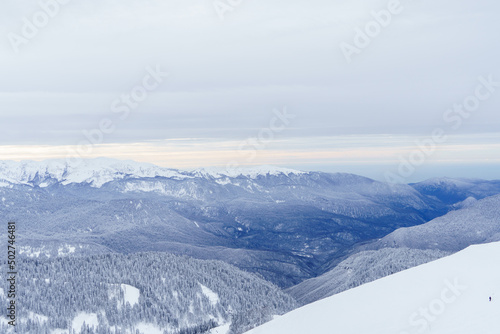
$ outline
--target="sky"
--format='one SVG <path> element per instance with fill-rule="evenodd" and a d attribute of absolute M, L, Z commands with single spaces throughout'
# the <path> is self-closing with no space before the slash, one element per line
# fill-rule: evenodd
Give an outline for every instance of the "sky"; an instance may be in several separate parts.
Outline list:
<path fill-rule="evenodd" d="M 4 0 L 0 6 L 0 79 L 0 160 L 12 160 L 102 156 L 149 162 L 172 168 L 189 169 L 212 166 L 243 166 L 269 164 L 299 169 L 332 172 L 350 172 L 393 182 L 412 182 L 436 176 L 500 179 L 500 82 L 498 34 L 500 4 L 494 1 L 366 0 L 273 0 L 114 0 L 86 1 L 54 0 L 28 1 Z"/>

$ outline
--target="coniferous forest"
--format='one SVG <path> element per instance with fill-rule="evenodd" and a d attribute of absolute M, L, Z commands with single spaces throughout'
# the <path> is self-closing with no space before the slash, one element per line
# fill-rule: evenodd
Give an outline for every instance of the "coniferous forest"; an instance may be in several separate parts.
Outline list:
<path fill-rule="evenodd" d="M 165 253 L 152 253 L 111 254 L 81 257 L 63 257 L 51 259 L 25 259 L 18 265 L 18 333 L 66 333 L 103 334 L 136 333 L 137 328 L 143 331 L 148 328 L 151 333 L 169 333 L 184 334 L 205 333 L 215 327 L 231 323 L 230 333 L 241 333 L 260 323 L 270 320 L 273 315 L 280 315 L 296 307 L 294 300 L 272 284 L 256 276 L 219 261 L 198 260 L 184 256 L 176 256 Z M 7 302 L 5 292 L 0 292 L 0 308 L 7 309 Z M 1 323 L 0 333 L 6 333 L 9 327 L 6 323 Z"/>

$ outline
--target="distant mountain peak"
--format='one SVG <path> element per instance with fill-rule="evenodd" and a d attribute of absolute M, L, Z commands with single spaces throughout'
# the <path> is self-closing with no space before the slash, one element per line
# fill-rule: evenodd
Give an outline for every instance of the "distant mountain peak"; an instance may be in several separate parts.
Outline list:
<path fill-rule="evenodd" d="M 158 176 L 183 179 L 190 176 L 176 170 L 157 166 L 149 163 L 142 163 L 129 160 L 125 161 L 106 158 L 98 158 L 94 159 L 81 159 L 76 162 L 72 162 L 62 159 L 57 159 L 41 161 L 0 161 L 0 182 L 4 183 L 17 184 L 36 185 L 41 187 L 45 187 L 55 183 L 60 183 L 64 185 L 75 183 L 87 183 L 94 187 L 99 187 L 108 182 L 129 177 L 137 178 Z"/>
<path fill-rule="evenodd" d="M 306 172 L 269 165 L 262 166 L 234 168 L 229 169 L 222 167 L 211 167 L 198 169 L 190 172 L 162 167 L 153 164 L 128 160 L 121 160 L 106 158 L 96 158 L 92 159 L 81 159 L 74 161 L 68 161 L 64 159 L 56 159 L 40 161 L 33 161 L 27 160 L 18 162 L 14 161 L 0 161 L 0 186 L 9 186 L 16 184 L 44 187 L 57 183 L 64 185 L 75 183 L 84 183 L 89 184 L 93 187 L 100 187 L 109 182 L 126 178 L 141 178 L 164 177 L 178 179 L 199 178 L 213 178 L 217 179 L 226 177 L 235 178 L 241 176 L 254 179 L 259 176 L 296 175 L 305 174 Z"/>
<path fill-rule="evenodd" d="M 209 176 L 214 178 L 229 177 L 235 178 L 233 177 L 243 176 L 248 177 L 253 179 L 259 176 L 263 176 L 272 175 L 274 176 L 282 174 L 288 176 L 291 174 L 299 175 L 308 173 L 306 172 L 287 168 L 283 168 L 271 165 L 260 165 L 262 166 L 244 167 L 227 168 L 221 167 L 210 167 L 197 169 L 191 172 L 196 176 L 206 177 Z"/>
<path fill-rule="evenodd" d="M 481 179 L 467 178 L 462 178 L 456 177 L 458 178 L 444 177 L 435 177 L 413 184 L 420 186 L 462 186 L 473 185 L 476 183 L 480 182 L 484 182 L 485 181 Z"/>

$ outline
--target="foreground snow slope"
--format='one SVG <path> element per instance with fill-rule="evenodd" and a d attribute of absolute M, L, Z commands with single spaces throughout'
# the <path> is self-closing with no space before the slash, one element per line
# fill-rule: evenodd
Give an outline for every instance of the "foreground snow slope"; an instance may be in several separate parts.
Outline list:
<path fill-rule="evenodd" d="M 347 334 L 405 334 L 422 333 L 445 334 L 492 334 L 500 331 L 500 246 L 500 242 L 473 246 L 451 256 L 398 273 L 297 309 L 247 333 L 252 334 L 324 334 L 338 333 Z"/>

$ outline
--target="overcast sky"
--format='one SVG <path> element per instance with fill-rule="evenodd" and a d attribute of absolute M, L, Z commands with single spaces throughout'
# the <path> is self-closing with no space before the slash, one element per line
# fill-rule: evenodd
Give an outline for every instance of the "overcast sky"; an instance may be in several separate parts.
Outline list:
<path fill-rule="evenodd" d="M 240 165 L 272 164 L 309 170 L 354 172 L 381 179 L 389 171 L 396 173 L 402 161 L 419 149 L 415 141 L 429 140 L 436 129 L 442 129 L 447 137 L 405 178 L 408 182 L 432 176 L 454 176 L 500 178 L 500 86 L 494 91 L 484 85 L 485 80 L 500 82 L 498 37 L 500 4 L 492 0 L 403 0 L 380 31 L 371 30 L 367 47 L 355 46 L 356 29 L 377 28 L 371 13 L 396 8 L 392 1 L 364 0 L 273 0 L 232 1 L 224 0 L 133 0 L 65 1 L 56 8 L 53 1 L 43 0 L 53 17 L 46 15 L 38 1 L 4 0 L 0 6 L 0 79 L 0 159 L 40 159 L 65 156 L 87 140 L 83 132 L 98 128 L 102 120 L 110 120 L 113 130 L 103 134 L 99 144 L 86 151 L 85 157 L 106 156 L 153 162 L 164 166 L 187 169 L 235 162 Z M 156 69 L 168 73 L 157 86 L 125 113 L 122 97 L 143 86 L 145 77 L 150 86 L 155 83 L 148 73 Z M 479 84 L 482 96 L 488 95 L 464 118 L 445 111 L 477 94 Z M 358 49 L 348 60 L 342 50 L 348 44 Z M 285 111 L 289 116 L 284 123 L 277 115 Z"/>

